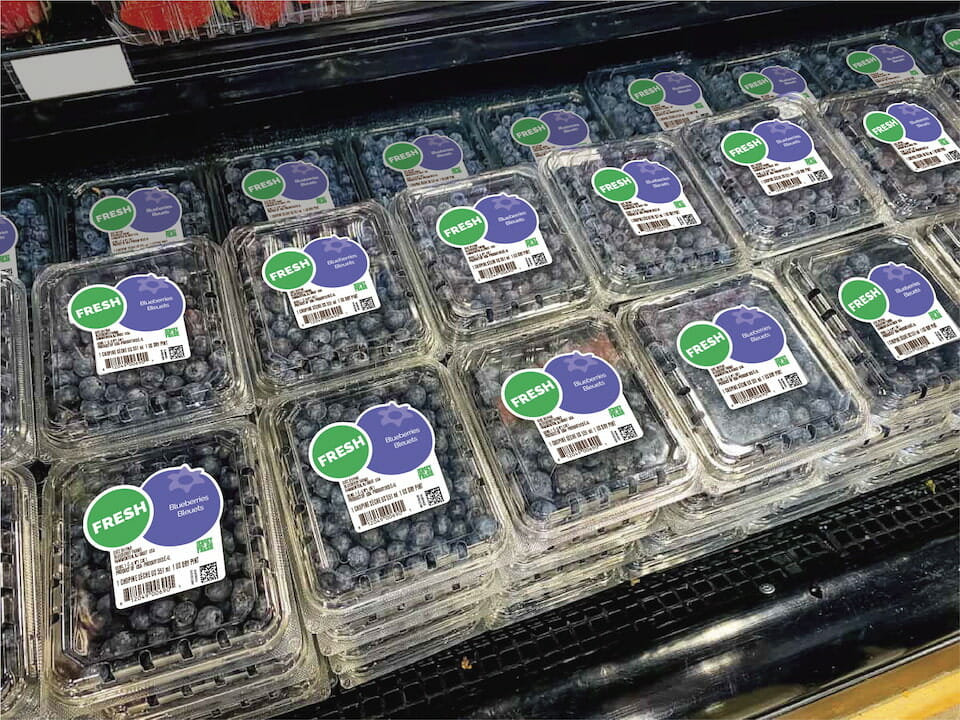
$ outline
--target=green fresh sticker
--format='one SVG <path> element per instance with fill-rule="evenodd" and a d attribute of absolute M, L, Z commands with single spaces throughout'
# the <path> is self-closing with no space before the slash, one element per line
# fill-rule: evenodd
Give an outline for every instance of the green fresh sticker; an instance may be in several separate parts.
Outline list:
<path fill-rule="evenodd" d="M 628 86 L 628 94 L 631 100 L 639 104 L 647 106 L 652 106 L 662 102 L 665 97 L 665 93 L 664 89 L 660 84 L 653 80 L 647 79 L 636 79 Z"/>
<path fill-rule="evenodd" d="M 278 251 L 269 256 L 262 267 L 262 276 L 267 285 L 276 290 L 283 291 L 292 291 L 303 287 L 311 281 L 316 271 L 315 263 L 311 256 L 299 249 L 287 248 Z"/>
<path fill-rule="evenodd" d="M 876 283 L 864 278 L 850 278 L 842 283 L 839 289 L 839 299 L 844 310 L 854 318 L 866 322 L 873 322 L 882 317 L 888 310 L 889 302 L 885 292 Z"/>
<path fill-rule="evenodd" d="M 942 37 L 943 42 L 946 47 L 952 51 L 960 53 L 960 29 L 956 28 L 952 28 L 945 31 Z"/>
<path fill-rule="evenodd" d="M 534 419 L 542 417 L 554 411 L 562 401 L 560 386 L 552 376 L 542 370 L 528 369 L 515 372 L 503 383 L 501 390 L 501 398 L 504 405 L 512 414 L 523 419 Z"/>
<path fill-rule="evenodd" d="M 441 240 L 449 245 L 456 247 L 463 247 L 471 245 L 482 239 L 487 231 L 487 223 L 485 217 L 472 207 L 455 207 L 447 210 L 438 218 L 436 225 L 436 231 Z"/>
<path fill-rule="evenodd" d="M 738 80 L 742 92 L 755 97 L 760 97 L 773 92 L 773 82 L 766 76 L 757 72 L 748 72 L 741 74 Z"/>
<path fill-rule="evenodd" d="M 412 169 L 418 165 L 422 159 L 422 153 L 418 147 L 412 143 L 402 142 L 397 142 L 389 146 L 384 150 L 383 155 L 384 163 L 391 169 L 399 171 Z"/>
<path fill-rule="evenodd" d="M 511 127 L 511 134 L 514 140 L 518 143 L 527 146 L 531 146 L 543 143 L 547 140 L 550 131 L 548 126 L 541 119 L 530 117 L 525 117 L 515 121 Z"/>
<path fill-rule="evenodd" d="M 272 199 L 280 195 L 285 187 L 285 181 L 279 173 L 268 169 L 258 169 L 250 172 L 242 179 L 242 186 L 244 194 L 253 199 L 260 201 Z"/>
<path fill-rule="evenodd" d="M 695 322 L 685 326 L 676 339 L 678 350 L 684 360 L 695 367 L 704 369 L 711 368 L 727 360 L 732 352 L 732 342 L 727 332 L 722 328 L 712 323 L 706 322 Z"/>
<path fill-rule="evenodd" d="M 117 231 L 127 227 L 132 223 L 135 217 L 135 209 L 133 204 L 123 196 L 110 196 L 101 199 L 94 204 L 90 212 L 90 221 L 95 228 L 103 232 Z"/>
<path fill-rule="evenodd" d="M 85 512 L 83 522 L 84 534 L 90 543 L 101 550 L 108 551 L 126 546 L 140 538 L 147 530 L 150 524 L 153 512 L 153 506 L 150 497 L 140 487 L 121 485 L 104 490 L 89 504 Z"/>
<path fill-rule="evenodd" d="M 895 117 L 885 112 L 873 111 L 864 116 L 863 124 L 868 133 L 876 139 L 882 142 L 889 143 L 893 143 L 903 139 L 905 136 L 905 129 L 901 122 Z"/>
<path fill-rule="evenodd" d="M 846 58 L 847 65 L 854 71 L 861 74 L 868 74 L 876 72 L 881 69 L 881 62 L 879 58 L 871 53 L 863 51 L 855 51 L 848 54 Z"/>
<path fill-rule="evenodd" d="M 196 548 L 197 552 L 204 552 L 212 550 L 214 546 L 212 538 L 204 538 L 196 541 Z"/>
<path fill-rule="evenodd" d="M 76 292 L 71 298 L 68 304 L 68 312 L 71 323 L 83 330 L 92 331 L 108 328 L 118 322 L 126 312 L 126 302 L 124 297 L 116 288 L 106 285 L 90 285 Z"/>
<path fill-rule="evenodd" d="M 366 432 L 356 425 L 348 423 L 335 423 L 325 427 L 316 434 L 310 443 L 309 452 L 310 463 L 316 473 L 329 480 L 337 481 L 352 477 L 365 468 L 371 456 L 371 442 Z"/>
<path fill-rule="evenodd" d="M 766 142 L 759 136 L 752 132 L 746 131 L 735 131 L 727 134 L 723 139 L 721 145 L 722 152 L 731 162 L 746 166 L 754 164 L 764 159 L 767 155 L 768 150 Z"/>
<path fill-rule="evenodd" d="M 620 203 L 635 199 L 638 189 L 637 184 L 633 177 L 619 168 L 601 168 L 594 173 L 592 181 L 595 192 L 603 198 L 611 202 Z"/>

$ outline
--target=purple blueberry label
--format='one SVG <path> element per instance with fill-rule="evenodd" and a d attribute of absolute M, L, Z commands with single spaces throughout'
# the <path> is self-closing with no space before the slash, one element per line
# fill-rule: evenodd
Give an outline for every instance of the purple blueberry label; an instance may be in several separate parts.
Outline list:
<path fill-rule="evenodd" d="M 10 252 L 16 244 L 18 237 L 18 230 L 14 223 L 4 215 L 0 215 L 0 255 L 4 255 Z"/>
<path fill-rule="evenodd" d="M 181 219 L 182 209 L 179 200 L 172 194 L 166 190 L 155 188 L 143 188 L 134 191 L 127 196 L 127 200 L 132 204 L 135 210 L 134 219 L 130 224 L 131 228 L 139 232 L 148 233 L 156 233 L 163 232 L 176 226 Z"/>
<path fill-rule="evenodd" d="M 376 473 L 396 475 L 416 470 L 430 458 L 434 448 L 434 433 L 427 419 L 417 410 L 408 405 L 399 405 L 393 402 L 368 408 L 357 420 L 357 425 L 365 431 L 371 442 L 371 455 L 367 468 Z"/>
<path fill-rule="evenodd" d="M 723 311 L 715 318 L 714 323 L 727 332 L 731 340 L 731 351 L 730 358 L 738 362 L 755 364 L 771 360 L 781 354 L 785 344 L 785 335 L 779 323 L 767 313 L 759 309 L 742 306 Z"/>
<path fill-rule="evenodd" d="M 459 145 L 448 137 L 434 134 L 418 137 L 413 143 L 423 153 L 419 165 L 425 169 L 435 171 L 442 171 L 451 169 L 457 166 L 463 159 L 463 152 Z"/>
<path fill-rule="evenodd" d="M 575 352 L 555 357 L 543 369 L 556 379 L 561 388 L 561 402 L 559 406 L 562 411 L 577 414 L 586 414 L 597 413 L 610 407 L 616 403 L 621 393 L 621 382 L 615 369 L 604 360 L 594 355 Z"/>
<path fill-rule="evenodd" d="M 486 196 L 475 205 L 475 210 L 483 215 L 486 220 L 486 230 L 485 239 L 496 244 L 510 244 L 524 241 L 534 235 L 538 229 L 538 215 L 535 209 L 523 198 L 502 193 L 497 195 Z"/>
<path fill-rule="evenodd" d="M 311 283 L 326 288 L 336 288 L 351 285 L 363 278 L 369 268 L 369 259 L 363 248 L 351 239 L 338 237 L 329 237 L 312 240 L 302 250 L 313 259 L 316 269 Z"/>
<path fill-rule="evenodd" d="M 915 317 L 923 315 L 931 309 L 937 300 L 932 285 L 924 276 L 909 266 L 890 263 L 873 268 L 868 278 L 882 289 L 886 295 L 889 303 L 888 312 L 901 317 Z"/>
<path fill-rule="evenodd" d="M 679 198 L 683 193 L 683 187 L 678 177 L 668 168 L 661 164 L 643 159 L 628 162 L 622 169 L 636 181 L 636 190 L 635 197 L 647 202 L 660 204 L 671 203 Z"/>
<path fill-rule="evenodd" d="M 151 274 L 128 276 L 115 287 L 124 297 L 126 304 L 126 310 L 120 321 L 120 325 L 135 332 L 150 332 L 162 330 L 175 324 L 184 315 L 185 301 L 181 290 L 166 278 Z"/>
<path fill-rule="evenodd" d="M 943 128 L 939 120 L 931 113 L 923 107 L 909 103 L 895 103 L 888 107 L 887 112 L 902 123 L 905 135 L 909 139 L 920 142 L 930 142 L 938 140 L 943 132 Z"/>
<path fill-rule="evenodd" d="M 801 74 L 791 68 L 783 66 L 772 66 L 763 68 L 760 72 L 771 81 L 773 91 L 779 95 L 791 93 L 804 93 L 807 89 L 807 83 Z"/>
<path fill-rule="evenodd" d="M 221 515 L 223 504 L 221 491 L 216 481 L 204 471 L 184 465 L 177 468 L 169 468 L 156 472 L 147 479 L 142 488 L 151 498 L 153 505 L 153 518 L 144 538 L 155 545 L 166 547 L 176 547 L 192 543 L 202 538 L 218 525 Z"/>
<path fill-rule="evenodd" d="M 699 85 L 690 77 L 682 73 L 674 71 L 657 73 L 652 79 L 664 89 L 664 101 L 676 105 L 691 105 L 702 99 L 702 93 Z"/>
<path fill-rule="evenodd" d="M 887 44 L 870 46 L 866 51 L 877 57 L 880 61 L 882 70 L 891 73 L 905 73 L 910 71 L 914 67 L 915 63 L 914 58 L 906 51 L 896 46 Z"/>
<path fill-rule="evenodd" d="M 540 117 L 549 130 L 547 141 L 551 144 L 564 147 L 577 145 L 588 139 L 590 131 L 588 125 L 584 119 L 575 113 L 564 110 L 553 110 L 543 113 Z"/>
<path fill-rule="evenodd" d="M 759 123 L 752 131 L 767 143 L 767 159 L 779 162 L 796 162 L 804 159 L 813 152 L 813 143 L 811 138 L 805 130 L 794 123 L 772 120 Z"/>
<path fill-rule="evenodd" d="M 303 201 L 312 201 L 321 196 L 329 189 L 329 182 L 327 176 L 322 169 L 310 163 L 299 161 L 282 163 L 274 170 L 283 178 L 284 184 L 282 196 L 292 200 Z"/>

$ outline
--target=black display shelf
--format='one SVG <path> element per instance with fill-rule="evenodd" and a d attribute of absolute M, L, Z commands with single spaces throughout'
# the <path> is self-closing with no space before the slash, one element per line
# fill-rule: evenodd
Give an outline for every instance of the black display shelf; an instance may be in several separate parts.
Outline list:
<path fill-rule="evenodd" d="M 602 592 L 594 596 L 505 629 L 492 631 L 350 691 L 337 690 L 328 701 L 290 714 L 287 718 L 567 718 L 640 716 L 646 718 L 757 716 L 774 713 L 957 639 L 959 633 L 960 589 L 958 582 L 960 490 L 957 466 L 953 463 L 753 537 L 722 551 Z"/>

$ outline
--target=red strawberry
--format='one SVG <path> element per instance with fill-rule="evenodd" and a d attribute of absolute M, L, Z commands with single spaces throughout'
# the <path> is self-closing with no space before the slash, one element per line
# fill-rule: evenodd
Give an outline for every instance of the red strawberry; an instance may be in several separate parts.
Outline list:
<path fill-rule="evenodd" d="M 7 38 L 28 32 L 46 18 L 46 9 L 43 2 L 36 0 L 4 0 L 0 5 L 0 37 Z"/>
<path fill-rule="evenodd" d="M 213 4 L 208 0 L 125 0 L 121 6 L 119 19 L 126 24 L 142 29 L 158 31 L 185 30 L 198 28 L 209 21 L 213 13 Z"/>
<path fill-rule="evenodd" d="M 245 17 L 256 27 L 269 28 L 279 23 L 284 14 L 285 0 L 238 0 L 237 5 Z"/>

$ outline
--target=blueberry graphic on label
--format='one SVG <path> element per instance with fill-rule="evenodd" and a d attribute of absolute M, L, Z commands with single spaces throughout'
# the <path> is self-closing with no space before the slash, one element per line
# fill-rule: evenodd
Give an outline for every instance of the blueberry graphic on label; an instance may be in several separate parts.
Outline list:
<path fill-rule="evenodd" d="M 647 202 L 660 204 L 672 202 L 680 197 L 683 191 L 681 181 L 670 169 L 659 163 L 644 160 L 629 161 L 622 169 L 635 180 L 637 186 L 636 197 Z"/>
<path fill-rule="evenodd" d="M 144 538 L 155 545 L 174 547 L 194 542 L 204 537 L 219 523 L 223 505 L 222 493 L 216 481 L 203 470 L 185 464 L 179 467 L 163 469 L 150 476 L 141 488 L 151 498 L 153 506 L 153 518 Z"/>
<path fill-rule="evenodd" d="M 369 269 L 369 259 L 362 247 L 351 239 L 338 237 L 328 237 L 313 240 L 303 248 L 304 252 L 314 260 L 316 268 L 312 281 L 316 285 L 329 288 L 342 287 L 357 282 Z"/>
<path fill-rule="evenodd" d="M 700 100 L 702 95 L 699 85 L 691 78 L 685 74 L 673 71 L 659 73 L 652 79 L 661 85 L 665 93 L 664 101 L 676 105 L 691 105 Z"/>
<path fill-rule="evenodd" d="M 433 134 L 419 137 L 412 143 L 423 153 L 419 165 L 423 168 L 428 170 L 439 171 L 451 169 L 461 162 L 463 155 L 462 149 L 456 142 L 447 137 Z"/>
<path fill-rule="evenodd" d="M 889 303 L 889 312 L 900 317 L 916 317 L 928 312 L 935 302 L 935 293 L 929 281 L 921 274 L 909 266 L 895 263 L 888 263 L 872 269 L 868 277 L 882 289 L 886 295 Z"/>
<path fill-rule="evenodd" d="M 714 323 L 726 331 L 732 342 L 731 360 L 747 363 L 758 363 L 773 359 L 781 353 L 785 343 L 785 335 L 778 322 L 768 314 L 758 308 L 740 306 L 723 311 L 715 318 Z"/>
<path fill-rule="evenodd" d="M 767 159 L 782 162 L 792 162 L 802 160 L 808 156 L 813 150 L 813 143 L 808 133 L 796 124 L 777 120 L 772 120 L 759 123 L 752 131 L 767 143 Z"/>
<path fill-rule="evenodd" d="M 558 146 L 574 146 L 589 138 L 589 127 L 584 119 L 575 113 L 564 110 L 551 110 L 541 115 L 540 119 L 549 129 L 548 142 Z"/>
<path fill-rule="evenodd" d="M 891 73 L 901 73 L 910 71 L 914 66 L 914 59 L 908 52 L 894 45 L 883 44 L 869 47 L 867 51 L 877 57 L 880 61 L 882 70 Z"/>
<path fill-rule="evenodd" d="M 282 195 L 292 200 L 313 200 L 326 192 L 329 186 L 328 178 L 322 169 L 310 163 L 299 161 L 282 163 L 276 169 L 276 173 L 282 177 L 285 184 Z"/>
<path fill-rule="evenodd" d="M 769 78 L 772 83 L 773 92 L 782 95 L 790 93 L 802 93 L 808 88 L 805 79 L 796 71 L 791 68 L 782 66 L 770 66 L 761 70 L 761 74 Z"/>
<path fill-rule="evenodd" d="M 5 216 L 0 214 L 0 255 L 8 253 L 15 245 L 18 238 L 18 231 L 14 223 Z"/>
<path fill-rule="evenodd" d="M 184 313 L 185 303 L 183 295 L 179 288 L 166 278 L 151 274 L 128 276 L 115 287 L 124 297 L 127 309 L 119 322 L 124 328 L 140 332 L 159 331 L 176 323 Z"/>
<path fill-rule="evenodd" d="M 367 466 L 370 472 L 395 475 L 415 470 L 429 458 L 434 446 L 434 434 L 429 422 L 420 412 L 408 405 L 399 405 L 393 402 L 368 408 L 358 419 L 356 424 L 365 431 L 370 439 L 372 450 L 371 458 Z"/>
<path fill-rule="evenodd" d="M 524 241 L 532 236 L 538 229 L 538 216 L 536 210 L 525 200 L 516 196 L 503 193 L 485 197 L 475 205 L 475 209 L 485 217 L 487 226 L 485 238 L 492 243 L 506 244 Z"/>
<path fill-rule="evenodd" d="M 547 373 L 556 379 L 561 388 L 562 394 L 560 409 L 570 413 L 585 414 L 599 412 L 614 404 L 621 392 L 621 383 L 616 371 L 604 360 L 592 354 L 584 354 L 574 352 L 553 358 L 544 368 Z"/>
<path fill-rule="evenodd" d="M 929 142 L 937 140 L 943 132 L 943 128 L 939 120 L 923 107 L 909 103 L 895 103 L 888 107 L 887 112 L 898 120 L 903 125 L 906 137 L 919 142 Z"/>
<path fill-rule="evenodd" d="M 180 220 L 182 215 L 182 210 L 180 202 L 173 194 L 166 190 L 157 188 L 142 188 L 131 192 L 126 199 L 132 204 L 135 210 L 135 215 L 130 227 L 140 232 L 149 233 L 162 232 L 174 227 Z"/>

